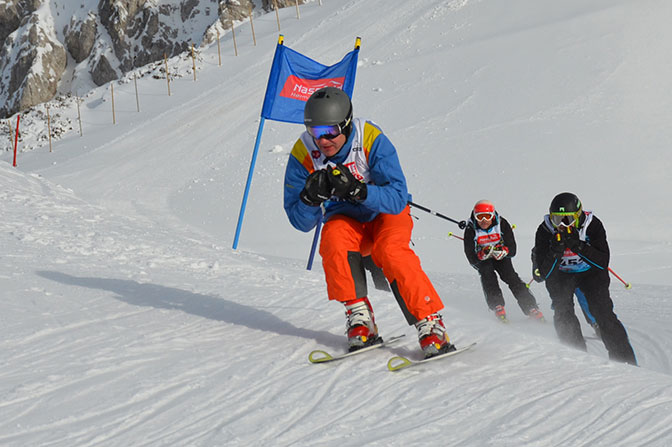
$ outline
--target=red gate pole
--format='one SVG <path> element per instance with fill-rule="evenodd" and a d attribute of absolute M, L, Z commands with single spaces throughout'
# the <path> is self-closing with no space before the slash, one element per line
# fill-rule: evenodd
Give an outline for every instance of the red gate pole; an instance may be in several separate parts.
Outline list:
<path fill-rule="evenodd" d="M 17 167 L 17 160 L 16 162 L 17 156 L 18 137 L 19 131 L 19 127 L 20 115 L 17 115 L 17 122 L 15 135 L 14 154 L 13 163 L 13 167 Z"/>
<path fill-rule="evenodd" d="M 632 285 L 624 280 L 610 267 L 608 267 L 609 272 L 611 273 L 619 280 L 623 283 L 626 289 L 631 289 L 632 287 Z"/>

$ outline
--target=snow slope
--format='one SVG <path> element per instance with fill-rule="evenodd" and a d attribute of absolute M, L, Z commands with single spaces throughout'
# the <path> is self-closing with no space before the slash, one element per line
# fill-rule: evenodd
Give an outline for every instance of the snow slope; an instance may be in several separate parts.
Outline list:
<path fill-rule="evenodd" d="M 464 219 L 476 200 L 489 197 L 516 227 L 520 255 L 514 261 L 523 279 L 529 278 L 529 252 L 536 227 L 555 193 L 571 189 L 605 221 L 612 249 L 612 267 L 634 285 L 628 291 L 613 277 L 612 296 L 638 357 L 640 368 L 609 362 L 601 342 L 588 339 L 588 354 L 558 344 L 552 325 L 528 322 L 505 291 L 512 323 L 503 327 L 487 312 L 476 273 L 466 264 L 459 242 L 446 236 L 456 226 L 416 210 L 415 247 L 446 305 L 444 316 L 454 343 L 479 342 L 474 351 L 408 372 L 388 373 L 384 363 L 394 354 L 420 357 L 414 330 L 407 326 L 391 294 L 372 290 L 370 295 L 382 334 L 406 333 L 406 342 L 332 365 L 308 365 L 307 356 L 312 349 L 343 350 L 343 308 L 327 301 L 319 259 L 312 272 L 304 269 L 312 235 L 295 232 L 285 220 L 281 198 L 285 159 L 302 126 L 267 122 L 238 252 L 230 249 L 277 32 L 274 13 L 255 18 L 256 48 L 244 22 L 237 33 L 238 58 L 229 53 L 219 68 L 216 47 L 202 50 L 196 83 L 190 75 L 175 79 L 167 97 L 165 79 L 139 79 L 141 113 L 136 112 L 133 81 L 115 85 L 117 124 L 112 127 L 108 88 L 94 90 L 83 105 L 84 137 L 73 134 L 49 146 L 19 154 L 19 170 L 10 167 L 11 153 L 0 154 L 0 358 L 0 445 L 82 446 L 417 445 L 428 443 L 459 446 L 672 446 L 672 360 L 670 235 L 650 229 L 672 217 L 666 198 L 671 186 L 668 154 L 672 68 L 667 20 L 672 9 L 664 0 L 568 2 L 514 0 L 400 2 L 377 0 L 322 1 L 303 5 L 299 21 L 291 8 L 280 11 L 285 44 L 324 63 L 336 63 L 361 35 L 362 47 L 354 98 L 355 114 L 376 120 L 397 146 L 415 201 L 450 216 Z M 544 313 L 553 315 L 543 286 L 532 287 Z M 187 72 L 191 60 L 172 60 Z"/>

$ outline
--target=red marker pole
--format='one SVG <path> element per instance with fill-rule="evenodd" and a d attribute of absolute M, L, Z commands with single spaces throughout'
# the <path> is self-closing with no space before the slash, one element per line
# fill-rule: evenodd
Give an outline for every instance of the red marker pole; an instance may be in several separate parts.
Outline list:
<path fill-rule="evenodd" d="M 13 162 L 13 166 L 16 167 L 17 165 L 17 149 L 18 143 L 19 127 L 20 115 L 17 115 L 17 122 L 15 136 L 14 155 Z"/>

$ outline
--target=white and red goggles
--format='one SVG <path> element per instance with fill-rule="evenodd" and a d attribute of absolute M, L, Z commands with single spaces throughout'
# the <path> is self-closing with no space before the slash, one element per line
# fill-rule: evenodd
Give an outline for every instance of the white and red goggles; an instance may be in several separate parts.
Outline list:
<path fill-rule="evenodd" d="M 480 212 L 474 214 L 475 219 L 479 222 L 482 222 L 492 220 L 494 217 L 495 212 Z"/>

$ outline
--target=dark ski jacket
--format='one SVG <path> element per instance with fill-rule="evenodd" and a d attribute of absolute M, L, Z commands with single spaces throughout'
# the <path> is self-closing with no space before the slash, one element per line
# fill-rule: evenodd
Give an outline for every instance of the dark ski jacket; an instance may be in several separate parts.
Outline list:
<path fill-rule="evenodd" d="M 589 265 L 591 270 L 594 269 L 604 270 L 608 269 L 610 253 L 605 229 L 600 219 L 593 215 L 585 231 L 585 241 L 583 241 L 582 248 L 577 250 L 577 254 Z M 535 245 L 533 249 L 533 258 L 540 273 L 542 279 L 546 279 L 553 274 L 559 271 L 559 266 L 560 260 L 553 257 L 550 247 L 556 237 L 558 230 L 556 229 L 551 230 L 544 221 L 538 227 L 535 237 Z"/>

